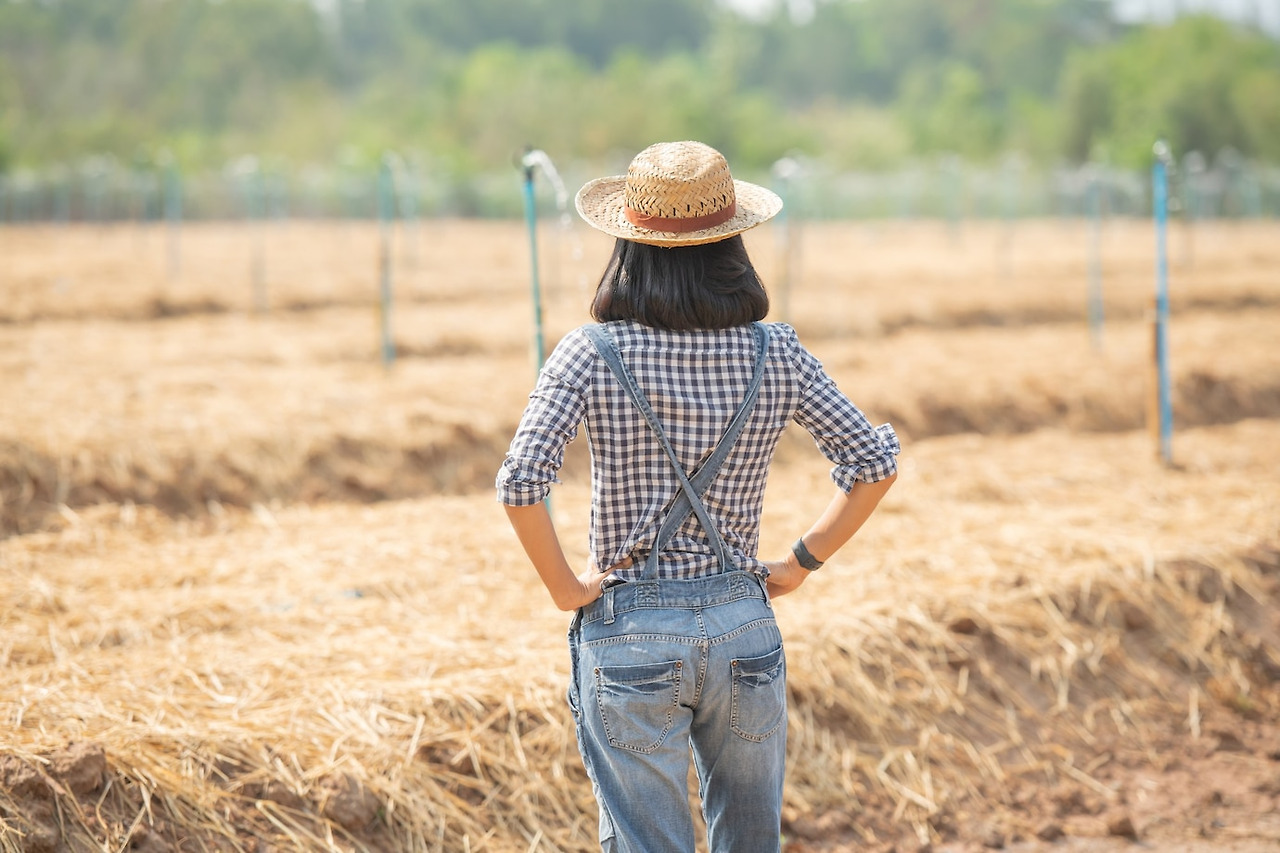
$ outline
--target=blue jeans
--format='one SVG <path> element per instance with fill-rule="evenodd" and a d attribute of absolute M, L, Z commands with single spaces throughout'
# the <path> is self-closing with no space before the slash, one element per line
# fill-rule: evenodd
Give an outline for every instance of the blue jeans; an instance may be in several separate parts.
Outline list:
<path fill-rule="evenodd" d="M 599 600 L 579 611 L 568 634 L 573 671 L 568 699 L 575 718 L 580 751 L 600 809 L 600 843 L 607 853 L 693 853 L 696 838 L 686 787 L 691 746 L 711 853 L 778 853 L 786 737 L 785 659 L 780 636 L 762 579 L 752 573 L 737 571 L 693 580 L 645 580 L 613 586 Z"/>

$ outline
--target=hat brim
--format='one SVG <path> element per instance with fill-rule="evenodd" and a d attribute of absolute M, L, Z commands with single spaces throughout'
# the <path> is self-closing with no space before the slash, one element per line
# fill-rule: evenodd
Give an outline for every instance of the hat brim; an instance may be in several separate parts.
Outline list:
<path fill-rule="evenodd" d="M 743 232 L 763 223 L 776 216 L 783 206 L 781 198 L 771 190 L 745 181 L 734 180 L 736 211 L 734 217 L 719 225 L 690 232 L 671 232 L 650 230 L 635 225 L 627 219 L 624 212 L 625 202 L 626 176 L 612 176 L 590 181 L 581 188 L 575 198 L 575 207 L 582 218 L 594 228 L 616 237 L 650 245 L 671 247 L 697 245 L 719 241 Z"/>

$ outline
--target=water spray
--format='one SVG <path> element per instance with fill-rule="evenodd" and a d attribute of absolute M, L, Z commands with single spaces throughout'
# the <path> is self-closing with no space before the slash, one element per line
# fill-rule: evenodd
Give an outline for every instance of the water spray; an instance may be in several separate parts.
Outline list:
<path fill-rule="evenodd" d="M 1183 156 L 1182 182 L 1184 199 L 1180 210 L 1184 224 L 1183 231 L 1184 235 L 1182 264 L 1188 268 L 1194 265 L 1196 235 L 1199 220 L 1204 211 L 1207 168 L 1205 157 L 1198 151 L 1194 150 Z"/>
<path fill-rule="evenodd" d="M 795 282 L 798 264 L 798 226 L 792 209 L 794 200 L 792 189 L 796 180 L 801 176 L 803 169 L 799 161 L 792 157 L 784 157 L 775 162 L 771 169 L 783 205 L 776 220 L 778 237 L 779 269 L 780 320 L 790 324 L 790 300 L 791 290 Z"/>
<path fill-rule="evenodd" d="M 571 233 L 572 218 L 570 210 L 568 190 L 551 159 L 544 151 L 527 149 L 522 164 L 525 168 L 534 167 L 540 169 L 552 185 L 558 217 L 557 242 L 562 234 Z M 574 238 L 570 257 L 575 261 L 582 259 L 581 244 Z M 552 260 L 558 262 L 562 253 L 558 252 L 559 242 L 556 250 L 552 255 Z M 553 282 L 558 279 L 554 269 L 551 278 Z M 585 286 L 585 277 L 579 283 Z"/>
<path fill-rule="evenodd" d="M 541 150 L 526 147 L 520 162 L 524 180 L 524 203 L 530 243 L 531 261 L 531 287 L 534 318 L 534 355 L 535 371 L 539 374 L 544 363 L 545 350 L 543 326 L 543 314 L 538 265 L 537 236 L 537 213 L 534 186 L 534 169 L 541 168 L 557 192 L 557 205 L 562 213 L 562 222 L 566 227 L 568 223 L 567 203 L 568 194 L 560 177 L 548 155 Z M 545 501 L 548 513 L 551 513 L 551 501 L 549 496 Z"/>
<path fill-rule="evenodd" d="M 539 373 L 544 363 L 545 351 L 543 324 L 543 312 L 539 274 L 537 235 L 537 213 L 534 186 L 534 168 L 541 168 L 551 181 L 567 204 L 567 193 L 550 159 L 543 151 L 527 147 L 520 161 L 524 179 L 524 204 L 530 244 L 531 266 L 531 289 L 534 319 L 534 336 L 533 343 L 535 368 Z"/>

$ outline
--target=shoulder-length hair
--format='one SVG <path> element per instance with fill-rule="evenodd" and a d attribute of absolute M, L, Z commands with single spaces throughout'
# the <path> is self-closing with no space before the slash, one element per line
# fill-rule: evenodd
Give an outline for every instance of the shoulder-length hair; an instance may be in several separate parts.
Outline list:
<path fill-rule="evenodd" d="M 764 318 L 769 310 L 769 298 L 750 260 L 740 234 L 720 241 L 693 246 L 659 247 L 618 238 L 591 305 L 591 314 L 597 321 L 632 320 L 651 327 L 680 331 L 722 329 L 745 325 Z"/>

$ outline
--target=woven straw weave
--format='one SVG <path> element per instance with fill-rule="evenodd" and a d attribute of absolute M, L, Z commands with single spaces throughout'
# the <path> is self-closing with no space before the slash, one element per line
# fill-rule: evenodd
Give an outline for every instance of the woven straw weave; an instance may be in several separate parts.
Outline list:
<path fill-rule="evenodd" d="M 733 179 L 724 157 L 713 148 L 698 141 L 657 143 L 641 151 L 631 162 L 627 175 L 602 178 L 587 183 L 578 193 L 575 202 L 580 215 L 592 226 L 611 235 L 643 243 L 664 246 L 696 245 L 721 240 L 767 221 L 780 211 L 782 203 L 778 196 L 766 188 Z M 689 220 L 721 213 L 733 205 L 734 213 L 727 221 L 694 230 L 656 230 L 635 225 L 627 216 L 628 207 L 637 214 L 675 220 Z"/>

